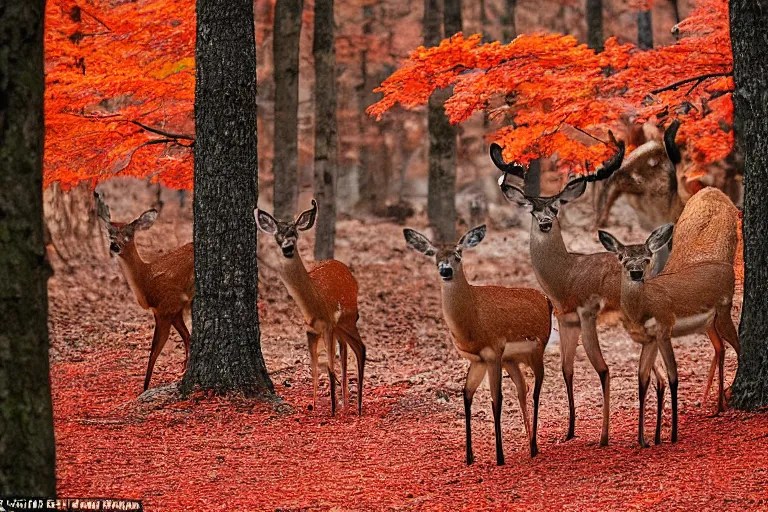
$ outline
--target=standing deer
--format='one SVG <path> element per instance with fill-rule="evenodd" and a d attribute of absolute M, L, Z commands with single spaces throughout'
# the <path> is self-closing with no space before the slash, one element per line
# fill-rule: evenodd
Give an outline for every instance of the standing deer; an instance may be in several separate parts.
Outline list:
<path fill-rule="evenodd" d="M 665 224 L 652 233 L 644 244 L 625 246 L 612 235 L 604 231 L 599 232 L 600 241 L 607 250 L 616 254 L 623 268 L 621 287 L 621 305 L 625 325 L 633 340 L 642 344 L 639 369 L 639 393 L 640 407 L 638 439 L 641 446 L 647 446 L 644 439 L 644 406 L 650 371 L 659 350 L 667 369 L 672 400 L 672 443 L 677 441 L 677 393 L 678 381 L 676 363 L 670 338 L 701 332 L 707 333 L 715 349 L 715 357 L 710 368 L 705 396 L 709 391 L 716 361 L 719 371 L 718 412 L 723 411 L 725 406 L 723 383 L 725 341 L 739 353 L 739 340 L 731 315 L 735 279 L 733 263 L 737 242 L 737 211 L 727 196 L 717 189 L 705 188 L 688 202 L 673 232 L 673 224 Z M 672 238 L 672 251 L 664 270 L 654 277 L 647 277 L 652 253 Z"/>
<path fill-rule="evenodd" d="M 336 260 L 321 261 L 308 271 L 296 248 L 299 232 L 311 229 L 315 222 L 318 210 L 317 202 L 312 198 L 312 208 L 303 212 L 293 221 L 279 221 L 265 211 L 258 209 L 254 211 L 258 228 L 267 235 L 273 236 L 281 252 L 279 274 L 289 293 L 296 303 L 304 316 L 309 347 L 313 385 L 313 408 L 316 408 L 318 385 L 318 343 L 322 337 L 327 354 L 331 399 L 331 415 L 335 414 L 336 403 L 334 363 L 337 338 L 340 346 L 342 395 L 345 409 L 348 405 L 349 396 L 347 377 L 347 345 L 356 355 L 358 388 L 357 401 L 358 415 L 362 410 L 362 393 L 366 348 L 355 324 L 359 318 L 357 301 L 358 287 L 356 280 L 346 265 Z"/>
<path fill-rule="evenodd" d="M 574 438 L 575 431 L 575 408 L 573 394 L 573 366 L 580 332 L 586 354 L 600 378 L 603 394 L 603 417 L 600 446 L 608 445 L 610 405 L 610 374 L 601 351 L 596 329 L 597 315 L 603 311 L 620 311 L 621 266 L 610 253 L 582 254 L 569 252 L 563 240 L 557 215 L 562 206 L 584 194 L 588 182 L 606 179 L 620 167 L 624 153 L 624 143 L 613 141 L 618 148 L 617 153 L 592 175 L 571 179 L 560 193 L 549 197 L 534 197 L 526 195 L 521 188 L 508 182 L 510 175 L 525 179 L 530 179 L 523 166 L 505 162 L 502 156 L 502 148 L 495 143 L 490 146 L 491 159 L 503 173 L 499 180 L 501 191 L 509 201 L 529 209 L 533 217 L 530 234 L 530 253 L 533 267 L 538 280 L 544 291 L 554 304 L 560 332 L 561 346 L 561 362 L 569 406 L 569 424 L 566 439 Z M 655 368 L 658 381 L 657 390 L 660 409 L 663 398 L 664 379 L 659 369 Z M 661 429 L 660 421 L 657 425 L 657 438 Z"/>
<path fill-rule="evenodd" d="M 106 228 L 110 243 L 109 247 L 111 256 L 116 256 L 126 279 L 140 306 L 153 312 L 155 324 L 152 346 L 144 383 L 144 391 L 148 389 L 155 363 L 167 340 L 172 326 L 176 329 L 183 341 L 185 350 L 184 371 L 186 371 L 189 355 L 190 336 L 183 317 L 184 312 L 190 305 L 195 293 L 194 279 L 193 246 L 190 242 L 151 262 L 146 262 L 140 257 L 135 244 L 136 231 L 149 229 L 157 218 L 158 212 L 153 209 L 145 211 L 141 216 L 129 223 L 112 222 L 109 208 L 103 201 L 99 194 L 95 192 L 98 216 Z"/>
<path fill-rule="evenodd" d="M 675 141 L 680 122 L 676 119 L 666 128 L 662 140 L 651 139 L 639 146 L 627 156 L 620 169 L 613 173 L 604 183 L 598 200 L 596 225 L 600 227 L 605 226 L 612 206 L 621 195 L 627 195 L 629 202 L 638 213 L 642 224 L 647 229 L 652 229 L 665 222 L 673 222 L 677 220 L 689 198 L 703 187 L 709 177 L 703 172 L 688 174 L 680 167 L 681 155 Z"/>
<path fill-rule="evenodd" d="M 495 431 L 497 465 L 504 465 L 500 417 L 502 404 L 501 385 L 503 367 L 515 382 L 532 458 L 538 454 L 537 435 L 539 397 L 544 375 L 543 352 L 550 336 L 552 306 L 545 294 L 533 289 L 470 285 L 465 276 L 462 264 L 462 249 L 476 247 L 486 235 L 485 224 L 468 231 L 456 244 L 435 245 L 425 236 L 411 229 L 405 229 L 404 234 L 407 246 L 428 257 L 434 257 L 442 283 L 441 289 L 443 314 L 450 331 L 454 345 L 461 356 L 470 362 L 463 393 L 466 427 L 466 461 L 468 465 L 474 462 L 471 439 L 471 405 L 476 390 L 487 373 L 490 384 Z M 526 400 L 527 386 L 519 364 L 523 363 L 532 368 L 535 378 L 533 398 L 534 405 L 533 426 L 531 430 Z"/>

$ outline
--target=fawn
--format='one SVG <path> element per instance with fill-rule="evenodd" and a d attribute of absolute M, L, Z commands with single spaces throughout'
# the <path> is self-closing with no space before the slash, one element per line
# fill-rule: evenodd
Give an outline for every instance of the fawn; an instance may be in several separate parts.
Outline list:
<path fill-rule="evenodd" d="M 719 370 L 718 412 L 723 411 L 725 405 L 723 383 L 725 341 L 733 347 L 738 354 L 740 349 L 738 335 L 731 316 L 735 280 L 733 263 L 737 240 L 737 211 L 727 196 L 717 189 L 708 187 L 693 196 L 687 203 L 676 226 L 665 224 L 653 232 L 643 244 L 625 246 L 612 235 L 604 231 L 599 232 L 600 240 L 606 249 L 616 254 L 623 268 L 621 288 L 621 304 L 625 325 L 633 340 L 642 344 L 639 369 L 639 393 L 640 407 L 638 439 L 641 446 L 646 446 L 643 430 L 644 404 L 649 378 L 649 369 L 660 351 L 667 370 L 672 401 L 672 443 L 677 441 L 677 368 L 670 338 L 700 332 L 707 333 L 715 349 L 715 357 L 710 367 L 705 397 L 710 387 L 716 362 Z M 654 277 L 648 278 L 648 269 L 651 253 L 672 238 L 672 251 L 664 270 Z"/>
<path fill-rule="evenodd" d="M 509 201 L 529 209 L 533 217 L 530 234 L 530 252 L 533 267 L 538 280 L 544 291 L 554 304 L 561 337 L 561 362 L 569 406 L 569 424 L 566 439 L 574 438 L 575 431 L 575 408 L 573 394 L 573 366 L 580 332 L 585 352 L 600 378 L 603 394 L 603 417 L 600 446 L 608 445 L 610 389 L 610 375 L 599 345 L 596 326 L 598 314 L 603 311 L 620 311 L 620 265 L 610 253 L 584 254 L 568 252 L 563 240 L 557 215 L 561 206 L 580 197 L 586 190 L 588 181 L 606 180 L 621 165 L 625 147 L 623 142 L 617 142 L 612 138 L 619 150 L 592 175 L 571 179 L 560 193 L 550 197 L 532 197 L 525 194 L 521 188 L 510 183 L 508 177 L 513 176 L 527 180 L 531 179 L 523 166 L 504 162 L 501 147 L 493 142 L 490 148 L 491 159 L 503 173 L 499 180 L 501 191 Z M 662 397 L 664 381 L 660 370 L 654 366 L 658 382 L 657 390 Z M 660 436 L 660 422 L 656 428 Z"/>
<path fill-rule="evenodd" d="M 110 243 L 109 248 L 111 256 L 116 256 L 126 279 L 138 302 L 141 307 L 152 311 L 155 319 L 155 328 L 149 360 L 144 383 L 144 392 L 148 389 L 156 360 L 165 345 L 172 325 L 182 338 L 185 350 L 184 371 L 186 371 L 189 356 L 190 334 L 185 324 L 183 313 L 190 305 L 195 293 L 194 278 L 194 256 L 192 243 L 185 244 L 177 249 L 150 262 L 145 262 L 139 255 L 134 240 L 136 231 L 149 229 L 157 218 L 158 212 L 152 208 L 130 223 L 112 222 L 109 208 L 98 193 L 94 192 L 97 205 L 97 213 L 108 233 Z"/>
<path fill-rule="evenodd" d="M 281 252 L 279 274 L 289 293 L 296 303 L 304 316 L 309 347 L 313 385 L 313 408 L 316 408 L 318 385 L 318 343 L 322 337 L 327 353 L 331 400 L 331 415 L 335 414 L 336 404 L 334 362 L 336 351 L 335 339 L 339 341 L 341 364 L 341 379 L 344 407 L 348 407 L 347 354 L 348 345 L 356 355 L 358 388 L 357 399 L 357 415 L 361 415 L 364 368 L 366 357 L 366 348 L 355 324 L 359 318 L 357 301 L 358 295 L 357 282 L 347 266 L 336 260 L 318 261 L 313 268 L 307 270 L 296 247 L 300 231 L 310 230 L 315 222 L 318 210 L 317 202 L 312 198 L 312 208 L 303 212 L 293 221 L 278 221 L 270 214 L 257 208 L 254 212 L 258 228 L 267 235 L 273 236 Z"/>
<path fill-rule="evenodd" d="M 450 331 L 453 342 L 460 356 L 470 361 L 463 393 L 466 427 L 466 461 L 468 465 L 474 462 L 471 439 L 471 407 L 474 394 L 487 373 L 491 391 L 495 431 L 497 465 L 504 465 L 500 419 L 502 403 L 501 384 L 503 367 L 515 382 L 532 458 L 538 454 L 537 435 L 539 397 L 544 376 L 543 352 L 550 336 L 552 305 L 543 293 L 533 289 L 470 285 L 463 272 L 462 249 L 476 247 L 486 235 L 485 224 L 467 232 L 457 243 L 435 245 L 425 236 L 411 229 L 405 229 L 404 234 L 407 246 L 428 257 L 434 257 L 442 283 L 441 287 L 443 314 Z M 519 366 L 521 362 L 531 367 L 535 376 L 533 426 L 531 430 L 526 400 L 527 386 Z"/>

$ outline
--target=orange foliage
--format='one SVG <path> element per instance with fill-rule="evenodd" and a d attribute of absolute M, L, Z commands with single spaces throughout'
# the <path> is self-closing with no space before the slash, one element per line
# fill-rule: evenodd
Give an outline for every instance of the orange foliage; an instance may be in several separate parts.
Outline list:
<path fill-rule="evenodd" d="M 95 182 L 114 176 L 148 177 L 175 188 L 192 188 L 192 152 L 190 147 L 194 134 L 194 49 L 195 27 L 194 2 L 182 1 L 139 0 L 135 2 L 48 0 L 45 19 L 46 77 L 45 105 L 46 125 L 44 186 L 58 180 L 65 189 L 81 181 Z"/>
<path fill-rule="evenodd" d="M 533 159 L 557 153 L 561 161 L 573 171 L 583 171 L 583 161 L 600 162 L 614 152 L 610 147 L 576 136 L 580 130 L 604 138 L 608 129 L 620 130 L 623 119 L 629 118 L 638 123 L 655 118 L 659 123 L 676 116 L 683 119 L 678 141 L 687 143 L 689 153 L 696 162 L 705 163 L 724 158 L 733 148 L 732 63 L 728 25 L 727 0 L 700 0 L 692 16 L 679 24 L 681 40 L 673 45 L 644 52 L 629 44 L 621 45 L 613 38 L 606 41 L 604 53 L 597 54 L 571 36 L 544 34 L 522 35 L 506 46 L 498 43 L 481 44 L 481 35 L 465 38 L 461 33 L 433 48 L 418 47 L 406 62 L 377 89 L 385 97 L 368 109 L 369 114 L 378 118 L 397 104 L 410 108 L 425 104 L 435 89 L 453 86 L 452 96 L 444 104 L 452 124 L 462 122 L 478 111 L 487 111 L 491 117 L 511 117 L 511 124 L 497 131 L 493 137 L 505 148 L 505 159 L 525 163 Z"/>

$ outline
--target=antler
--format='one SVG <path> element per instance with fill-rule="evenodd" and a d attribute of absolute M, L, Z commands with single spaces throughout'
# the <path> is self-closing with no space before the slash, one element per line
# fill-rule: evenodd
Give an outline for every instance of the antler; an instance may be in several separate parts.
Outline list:
<path fill-rule="evenodd" d="M 110 222 L 111 218 L 110 208 L 103 202 L 100 192 L 94 191 L 94 196 L 96 200 L 97 204 L 97 216 L 106 222 Z"/>
<path fill-rule="evenodd" d="M 603 162 L 601 167 L 597 169 L 595 173 L 589 173 L 589 163 L 585 161 L 585 168 L 588 173 L 584 177 L 588 182 L 592 182 L 604 180 L 610 177 L 614 172 L 620 168 L 624 157 L 626 147 L 624 141 L 618 141 L 610 129 L 608 132 L 611 144 L 618 148 L 618 151 L 610 158 Z"/>
<path fill-rule="evenodd" d="M 522 165 L 515 163 L 508 163 L 504 161 L 502 154 L 502 147 L 495 143 L 490 144 L 490 155 L 493 162 L 504 174 L 510 174 L 525 179 L 526 174 L 525 169 Z"/>
<path fill-rule="evenodd" d="M 681 123 L 678 119 L 675 119 L 667 128 L 664 133 L 664 143 L 668 156 L 674 165 L 681 163 L 681 156 L 680 151 L 675 141 L 676 135 Z"/>

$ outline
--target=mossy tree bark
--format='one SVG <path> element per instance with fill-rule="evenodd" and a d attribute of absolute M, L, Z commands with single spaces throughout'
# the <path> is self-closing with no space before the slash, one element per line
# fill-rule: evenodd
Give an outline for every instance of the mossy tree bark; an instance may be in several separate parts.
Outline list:
<path fill-rule="evenodd" d="M 43 237 L 42 165 L 44 132 L 43 111 L 44 74 L 43 61 L 43 24 L 45 1 L 27 0 L 0 5 L 0 320 L 0 462 L 0 496 L 38 496 L 53 497 L 55 493 L 55 449 L 49 371 L 49 354 L 47 285 L 50 269 L 46 258 Z"/>

